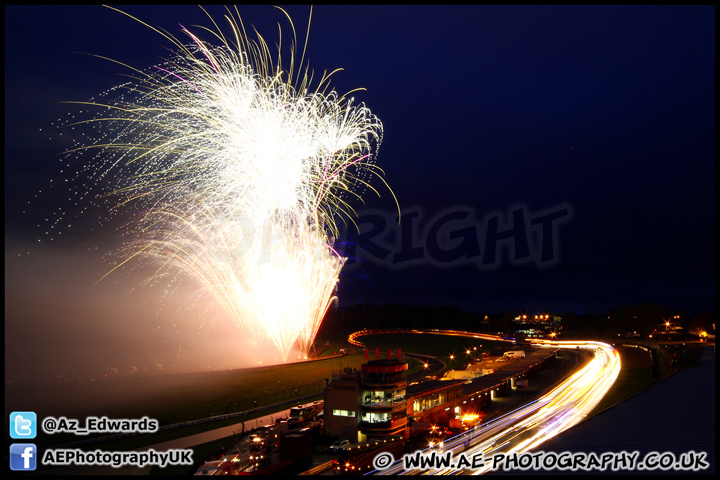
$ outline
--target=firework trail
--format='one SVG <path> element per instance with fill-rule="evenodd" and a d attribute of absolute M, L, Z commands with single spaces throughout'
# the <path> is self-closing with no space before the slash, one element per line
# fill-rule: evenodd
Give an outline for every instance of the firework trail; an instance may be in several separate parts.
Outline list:
<path fill-rule="evenodd" d="M 132 209 L 135 213 L 118 268 L 132 261 L 151 262 L 157 265 L 153 278 L 171 273 L 189 276 L 205 288 L 235 321 L 258 351 L 272 344 L 285 360 L 294 346 L 306 354 L 331 303 L 344 259 L 332 248 L 339 219 L 352 215 L 351 199 L 370 189 L 369 178 L 382 172 L 372 162 L 382 136 L 382 123 L 363 105 L 352 105 L 352 98 L 328 90 L 329 76 L 325 74 L 313 91 L 308 67 L 295 77 L 293 46 L 289 70 L 283 70 L 279 52 L 274 60 L 263 37 L 250 41 L 238 14 L 225 15 L 233 34 L 228 39 L 215 24 L 216 30 L 205 29 L 221 43 L 214 47 L 183 28 L 190 40 L 187 45 L 169 34 L 150 27 L 173 42 L 179 52 L 164 63 L 144 71 L 134 69 L 135 80 L 108 93 L 110 100 L 88 102 L 105 110 L 100 116 L 86 121 L 96 126 L 96 140 L 76 150 L 100 149 L 91 168 L 98 180 L 112 178 L 105 194 L 116 211 Z"/>

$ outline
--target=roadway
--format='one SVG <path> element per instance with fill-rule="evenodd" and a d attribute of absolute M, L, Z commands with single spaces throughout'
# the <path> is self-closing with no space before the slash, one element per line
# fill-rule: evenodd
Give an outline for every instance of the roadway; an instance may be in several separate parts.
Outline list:
<path fill-rule="evenodd" d="M 413 358 L 427 365 L 427 367 L 415 373 L 407 375 L 407 380 L 408 384 L 413 381 L 418 380 L 428 375 L 431 375 L 442 370 L 446 367 L 445 363 L 435 357 L 421 354 L 409 353 L 404 353 L 405 356 Z"/>
<path fill-rule="evenodd" d="M 583 349 L 593 352 L 593 357 L 587 364 L 545 395 L 513 411 L 423 451 L 428 456 L 434 451 L 436 455 L 451 452 L 455 458 L 462 452 L 468 459 L 481 453 L 486 462 L 486 466 L 476 469 L 458 468 L 454 465 L 446 468 L 405 470 L 401 459 L 397 460 L 386 470 L 372 472 L 378 474 L 479 474 L 487 472 L 493 465 L 486 460 L 495 455 L 527 452 L 580 422 L 592 411 L 616 380 L 620 370 L 619 354 L 612 346 L 598 342 L 561 342 L 537 341 L 537 347 Z"/>
<path fill-rule="evenodd" d="M 139 451 L 147 450 L 152 448 L 156 451 L 166 451 L 172 449 L 182 449 L 189 448 L 220 439 L 240 434 L 262 426 L 275 424 L 275 419 L 289 416 L 290 409 L 284 410 L 246 421 L 196 434 L 148 446 L 135 449 Z"/>

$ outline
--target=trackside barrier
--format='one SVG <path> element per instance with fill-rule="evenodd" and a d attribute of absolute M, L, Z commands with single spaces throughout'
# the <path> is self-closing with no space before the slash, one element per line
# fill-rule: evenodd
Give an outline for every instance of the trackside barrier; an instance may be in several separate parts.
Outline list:
<path fill-rule="evenodd" d="M 162 426 L 158 428 L 158 432 L 171 430 L 196 425 L 251 415 L 266 410 L 288 405 L 294 405 L 300 402 L 314 398 L 321 394 L 317 393 L 278 402 L 254 408 L 246 411 L 220 415 L 174 424 Z M 135 433 L 119 434 L 88 439 L 59 446 L 54 446 L 51 448 L 75 448 L 98 443 L 132 437 L 145 434 L 141 433 L 133 432 Z"/>

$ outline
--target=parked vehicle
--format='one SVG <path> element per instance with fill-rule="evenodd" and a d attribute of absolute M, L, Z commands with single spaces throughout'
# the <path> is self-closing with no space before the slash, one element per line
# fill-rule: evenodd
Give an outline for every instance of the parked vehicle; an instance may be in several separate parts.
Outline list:
<path fill-rule="evenodd" d="M 350 444 L 350 441 L 347 439 L 342 439 L 335 442 L 329 447 L 329 451 L 333 453 L 336 453 L 343 449 L 341 448 Z"/>

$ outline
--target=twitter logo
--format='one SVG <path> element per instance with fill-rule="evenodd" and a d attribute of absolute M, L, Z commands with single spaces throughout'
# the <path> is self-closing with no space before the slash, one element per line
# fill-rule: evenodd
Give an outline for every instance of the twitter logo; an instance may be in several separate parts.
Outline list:
<path fill-rule="evenodd" d="M 35 412 L 31 412 L 12 412 L 10 415 L 10 437 L 14 439 L 32 439 L 36 437 L 37 431 L 37 418 Z"/>

